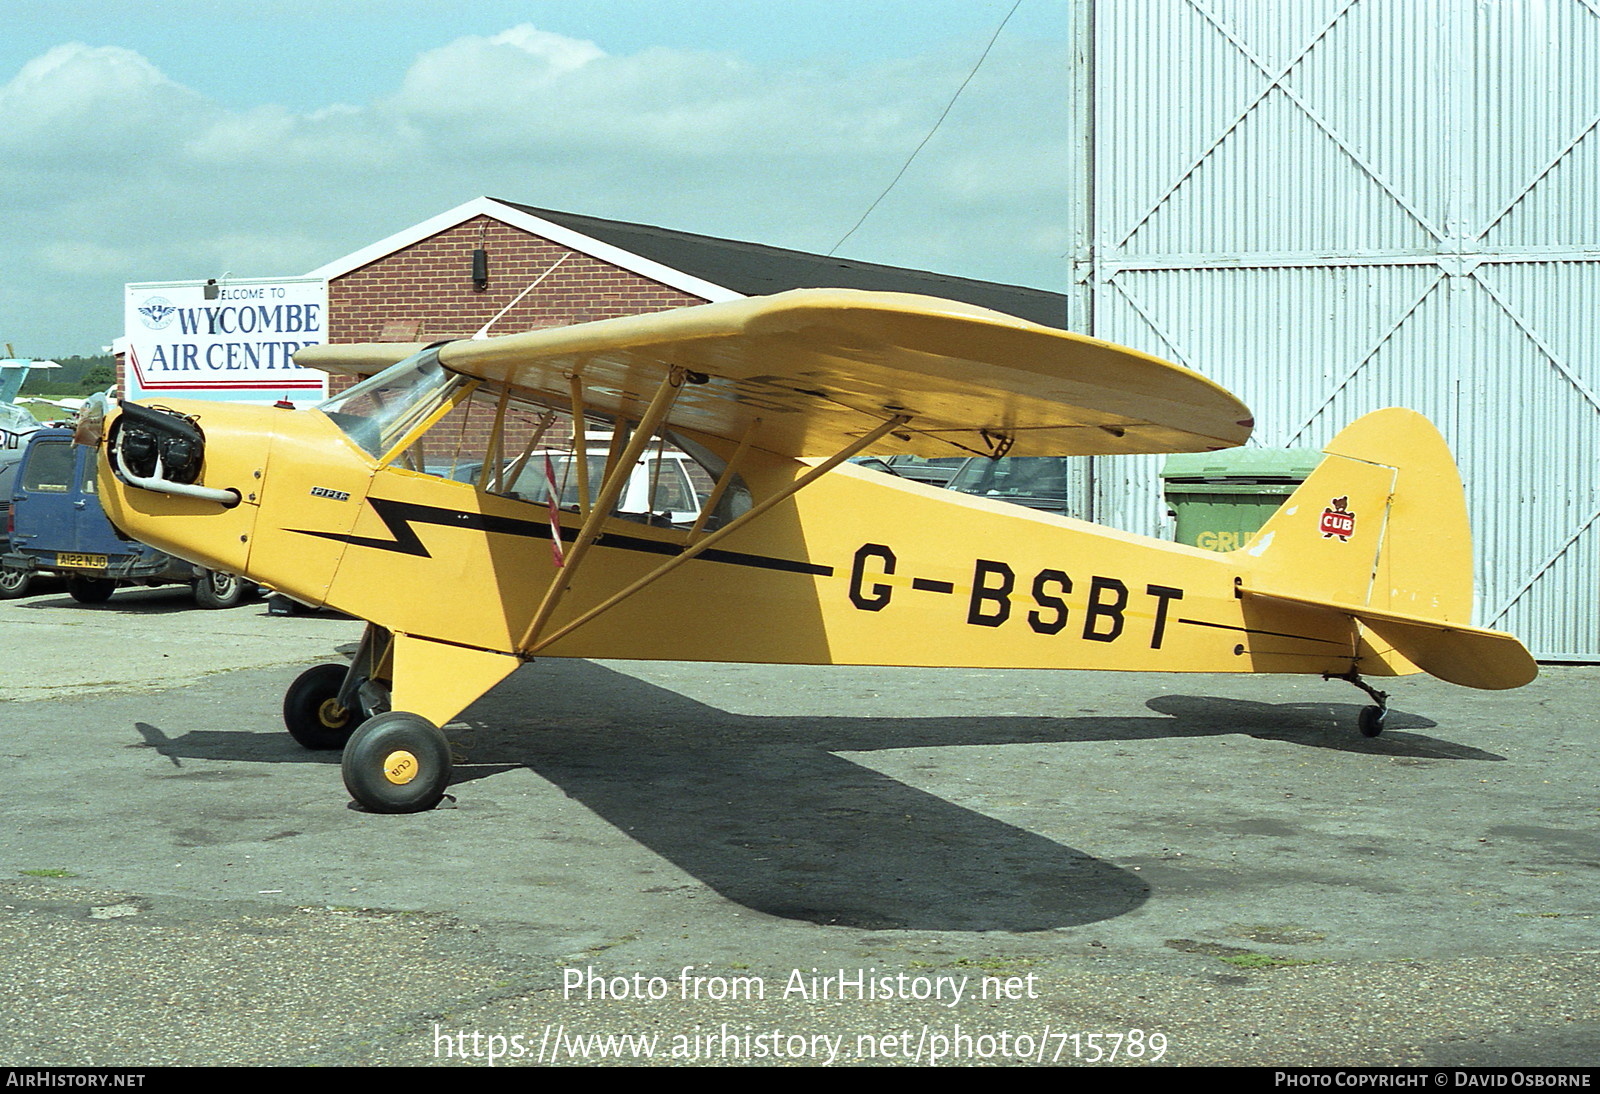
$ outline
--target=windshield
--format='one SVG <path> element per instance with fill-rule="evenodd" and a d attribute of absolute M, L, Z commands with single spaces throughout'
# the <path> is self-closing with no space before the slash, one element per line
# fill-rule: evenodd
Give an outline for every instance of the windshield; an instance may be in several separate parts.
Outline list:
<path fill-rule="evenodd" d="M 319 409 L 329 416 L 356 444 L 375 457 L 382 457 L 416 427 L 434 413 L 464 381 L 459 375 L 447 371 L 438 362 L 436 349 L 429 349 L 399 363 L 319 405 Z"/>

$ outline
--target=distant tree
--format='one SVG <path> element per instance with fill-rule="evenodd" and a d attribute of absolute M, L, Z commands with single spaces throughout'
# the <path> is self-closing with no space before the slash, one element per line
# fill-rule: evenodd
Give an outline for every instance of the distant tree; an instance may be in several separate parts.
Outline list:
<path fill-rule="evenodd" d="M 20 395 L 55 399 L 81 396 L 104 390 L 116 382 L 114 357 L 106 354 L 87 357 L 72 356 L 55 359 L 60 368 L 31 371 L 24 382 Z"/>

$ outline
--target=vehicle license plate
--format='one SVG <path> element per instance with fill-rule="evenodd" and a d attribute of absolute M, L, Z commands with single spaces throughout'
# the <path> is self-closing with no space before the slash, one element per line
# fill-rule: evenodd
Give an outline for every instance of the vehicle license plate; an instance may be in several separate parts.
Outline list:
<path fill-rule="evenodd" d="M 58 553 L 56 557 L 56 565 L 63 567 L 105 569 L 108 565 L 108 557 L 100 554 L 68 553 Z"/>

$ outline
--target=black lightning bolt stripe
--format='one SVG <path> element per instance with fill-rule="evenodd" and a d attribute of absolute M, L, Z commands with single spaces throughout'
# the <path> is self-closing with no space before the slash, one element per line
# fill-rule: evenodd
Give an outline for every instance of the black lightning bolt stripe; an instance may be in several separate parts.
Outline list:
<path fill-rule="evenodd" d="M 342 542 L 352 545 L 426 558 L 432 557 L 415 529 L 414 525 L 433 525 L 547 540 L 551 538 L 550 526 L 545 523 L 379 498 L 367 498 L 368 502 L 388 529 L 392 538 L 386 539 L 323 531 L 291 529 L 285 531 Z M 821 576 L 832 576 L 835 569 L 831 566 L 712 548 L 700 553 L 697 558 L 715 562 Z M 596 537 L 595 546 L 669 556 L 679 554 L 683 549 L 680 545 L 614 533 L 606 532 Z"/>

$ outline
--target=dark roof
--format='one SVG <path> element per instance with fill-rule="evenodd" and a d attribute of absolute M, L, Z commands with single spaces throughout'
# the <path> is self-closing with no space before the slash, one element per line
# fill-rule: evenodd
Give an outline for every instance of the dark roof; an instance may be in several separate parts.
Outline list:
<path fill-rule="evenodd" d="M 770 294 L 796 288 L 845 288 L 914 293 L 966 302 L 1059 329 L 1066 326 L 1067 298 L 1059 293 L 876 264 L 540 208 L 494 198 L 502 204 L 562 226 L 699 279 L 748 296 Z"/>

